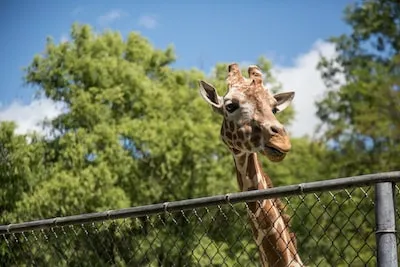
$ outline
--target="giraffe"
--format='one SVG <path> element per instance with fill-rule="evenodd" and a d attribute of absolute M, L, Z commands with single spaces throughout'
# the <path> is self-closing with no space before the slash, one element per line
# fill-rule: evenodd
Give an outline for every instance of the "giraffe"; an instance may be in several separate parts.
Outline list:
<path fill-rule="evenodd" d="M 223 142 L 233 155 L 238 184 L 241 191 L 271 188 L 273 184 L 269 176 L 263 172 L 257 154 L 259 152 L 273 162 L 282 161 L 291 147 L 290 139 L 285 129 L 274 115 L 288 107 L 294 97 L 294 92 L 289 92 L 272 95 L 264 86 L 261 69 L 255 65 L 248 66 L 248 78 L 243 77 L 237 63 L 233 63 L 228 66 L 228 75 L 227 79 L 228 89 L 224 96 L 219 96 L 215 88 L 210 84 L 204 81 L 199 81 L 201 95 L 214 111 L 223 116 L 223 120 L 220 135 Z M 288 266 L 295 267 L 304 266 L 297 252 L 296 240 L 294 234 L 289 232 L 289 217 L 283 213 L 283 205 L 278 198 L 248 202 L 248 213 L 254 239 L 259 251 L 261 266 L 279 267 Z"/>

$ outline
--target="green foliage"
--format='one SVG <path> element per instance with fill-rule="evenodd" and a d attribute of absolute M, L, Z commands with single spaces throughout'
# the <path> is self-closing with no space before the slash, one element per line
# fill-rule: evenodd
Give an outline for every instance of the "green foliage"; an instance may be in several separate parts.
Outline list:
<path fill-rule="evenodd" d="M 15 124 L 4 122 L 0 124 L 0 182 L 4 185 L 0 189 L 0 224 L 106 210 L 237 191 L 233 160 L 219 137 L 221 118 L 204 103 L 198 93 L 198 80 L 206 78 L 198 69 L 180 70 L 170 67 L 175 58 L 172 46 L 164 50 L 155 49 L 141 34 L 132 32 L 124 39 L 119 33 L 111 31 L 95 34 L 88 25 L 73 24 L 71 31 L 71 41 L 57 45 L 49 37 L 44 54 L 36 56 L 26 69 L 25 82 L 40 89 L 37 94 L 65 105 L 65 112 L 45 125 L 50 132 L 50 136 L 20 135 L 14 134 Z M 393 86 L 399 84 L 395 61 L 399 50 L 397 24 L 388 14 L 397 13 L 394 1 L 380 1 L 383 5 L 382 14 L 376 11 L 378 2 L 365 1 L 364 6 L 348 9 L 346 19 L 354 29 L 354 34 L 332 39 L 337 45 L 339 56 L 335 62 L 322 59 L 321 70 L 329 89 L 325 99 L 318 103 L 318 116 L 328 129 L 321 143 L 306 138 L 292 139 L 292 149 L 283 162 L 273 163 L 262 158 L 264 168 L 273 180 L 275 186 L 305 182 L 343 175 L 397 169 L 399 164 L 391 159 L 400 152 L 399 139 L 400 120 L 399 93 Z M 13 249 L 16 257 L 12 258 L 4 243 L 0 244 L 1 262 L 8 266 L 24 264 L 24 252 L 30 251 L 38 265 L 74 266 L 79 265 L 156 266 L 159 261 L 165 266 L 177 265 L 216 265 L 257 262 L 256 249 L 249 231 L 243 229 L 246 219 L 245 208 L 228 209 L 195 213 L 187 211 L 186 217 L 179 214 L 129 220 L 119 225 L 106 222 L 100 227 L 87 228 L 74 234 L 75 241 L 71 242 L 61 233 L 53 243 L 49 240 L 37 241 L 41 248 L 23 242 Z M 318 198 L 318 204 L 330 211 L 330 217 L 320 209 L 314 209 L 315 201 L 312 197 L 290 201 L 290 205 L 298 208 L 288 212 L 293 215 L 293 231 L 297 233 L 301 253 L 309 258 L 315 264 L 328 254 L 332 265 L 340 266 L 340 256 L 355 257 L 354 250 L 346 251 L 349 243 L 359 251 L 363 262 L 369 262 L 370 250 L 360 247 L 371 230 L 369 224 L 362 221 L 364 217 L 350 208 L 346 195 L 337 195 L 335 205 L 329 195 Z M 325 235 L 325 231 L 336 232 L 340 223 L 350 216 L 353 223 L 346 226 L 343 231 L 354 231 L 358 227 L 362 233 L 348 241 L 342 236 L 332 241 Z M 218 90 L 221 95 L 225 93 L 226 63 L 216 64 L 214 74 L 207 78 Z M 282 88 L 272 75 L 270 62 L 261 56 L 257 63 L 265 73 L 272 92 L 277 93 Z M 293 122 L 294 108 L 289 108 L 277 116 L 279 120 L 287 125 Z M 349 82 L 338 90 L 333 89 L 336 73 L 343 73 Z M 311 234 L 322 237 L 318 243 L 303 226 L 322 225 Z M 55 262 L 50 256 L 51 252 L 71 260 Z M 365 214 L 369 214 L 371 205 L 363 204 L 358 207 Z M 366 43 L 373 47 L 376 41 L 376 48 L 365 49 Z M 363 197 L 359 191 L 352 200 Z M 332 243 L 339 249 L 332 254 Z M 336 68 L 338 62 L 343 66 L 342 70 Z M 227 222 L 226 217 L 236 219 Z M 374 245 L 368 239 L 368 246 Z"/>
<path fill-rule="evenodd" d="M 323 59 L 320 64 L 321 73 L 329 89 L 324 99 L 317 103 L 319 117 L 327 130 L 323 137 L 335 146 L 336 154 L 331 154 L 337 164 L 336 171 L 340 176 L 395 170 L 400 168 L 399 161 L 393 160 L 400 151 L 400 105 L 399 75 L 400 51 L 400 5 L 398 1 L 381 0 L 377 1 L 368 0 L 349 6 L 345 12 L 345 20 L 352 28 L 352 33 L 329 39 L 336 45 L 338 57 L 332 60 Z M 345 85 L 339 86 L 337 82 L 338 75 L 342 75 L 345 79 Z"/>
<path fill-rule="evenodd" d="M 33 192 L 35 185 L 42 180 L 47 171 L 42 165 L 44 148 L 38 137 L 34 135 L 30 136 L 30 141 L 29 146 L 24 136 L 14 134 L 15 124 L 11 122 L 0 122 L 0 182 L 2 185 L 0 189 L 0 224 L 11 223 L 9 215 L 16 210 L 19 202 L 23 199 L 23 195 Z"/>
<path fill-rule="evenodd" d="M 399 75 L 400 51 L 400 2 L 393 0 L 363 0 L 348 6 L 345 11 L 345 22 L 352 28 L 350 33 L 330 38 L 330 42 L 336 45 L 337 56 L 333 59 L 322 58 L 319 66 L 322 76 L 328 89 L 323 99 L 317 102 L 317 114 L 321 121 L 323 131 L 321 141 L 328 144 L 329 151 L 325 156 L 323 165 L 328 166 L 332 176 L 346 176 L 396 170 L 400 170 L 400 161 L 397 159 L 400 151 L 400 81 Z M 344 221 L 343 215 L 353 217 L 353 223 L 346 232 L 347 241 L 338 239 L 340 243 L 346 243 L 359 250 L 360 258 L 363 262 L 355 262 L 351 265 L 363 265 L 372 257 L 371 252 L 364 251 L 364 247 L 374 247 L 374 242 L 369 237 L 373 231 L 374 222 L 368 222 L 365 214 L 371 213 L 372 203 L 361 202 L 354 213 L 347 214 L 351 210 L 339 199 L 343 212 L 335 213 L 334 222 Z M 352 196 L 352 200 L 360 201 L 363 194 L 359 193 Z M 352 253 L 343 249 L 343 253 L 351 259 Z"/>
<path fill-rule="evenodd" d="M 220 118 L 211 112 L 198 95 L 198 80 L 204 78 L 204 74 L 197 70 L 175 70 L 168 66 L 175 58 L 172 48 L 157 50 L 143 37 L 133 31 L 124 41 L 118 33 L 108 31 L 101 34 L 94 34 L 88 25 L 76 25 L 72 27 L 70 43 L 55 44 L 49 37 L 44 54 L 36 56 L 26 70 L 25 83 L 39 88 L 38 94 L 65 105 L 65 112 L 45 125 L 50 132 L 49 136 L 44 137 L 14 134 L 14 124 L 2 123 L 0 128 L 1 174 L 1 181 L 8 186 L 1 189 L 2 224 L 8 223 L 106 210 L 236 191 L 236 183 L 231 156 L 219 139 Z M 77 235 L 77 246 L 63 248 L 65 257 L 71 256 L 73 249 L 88 252 L 74 256 L 87 259 L 87 263 L 105 263 L 110 259 L 98 259 L 96 250 L 107 248 L 110 242 L 130 235 L 131 228 L 124 228 L 117 231 L 100 231 L 89 244 L 84 234 Z M 174 257 L 181 261 L 192 260 L 191 251 L 201 252 L 202 247 L 196 248 L 194 235 L 182 220 L 178 225 L 167 227 L 164 235 L 168 236 L 173 227 L 183 231 L 189 239 L 178 246 L 179 242 L 176 238 L 176 249 L 167 253 L 172 244 L 148 244 L 156 247 L 154 259 L 165 258 L 165 265 Z M 35 250 L 33 254 L 38 264 L 53 265 L 45 251 Z M 125 251 L 103 255 L 123 264 L 127 263 Z M 137 239 L 158 241 L 163 231 L 139 235 Z M 3 262 L 11 262 L 11 256 L 0 244 Z M 138 252 L 136 261 L 140 265 L 145 256 Z M 186 248 L 187 256 L 178 254 Z M 222 240 L 220 246 L 228 246 Z M 211 246 L 205 253 L 212 251 Z M 48 251 L 54 248 L 49 245 Z"/>
<path fill-rule="evenodd" d="M 280 186 L 326 179 L 332 178 L 329 172 L 329 168 L 322 159 L 329 153 L 325 145 L 312 141 L 305 137 L 302 138 L 292 139 L 292 149 L 291 151 L 282 162 L 277 163 L 271 162 L 264 158 L 261 158 L 262 164 L 264 168 L 273 181 L 274 186 Z"/>
<path fill-rule="evenodd" d="M 329 192 L 321 192 L 291 197 L 288 200 L 288 213 L 293 215 L 292 220 L 292 229 L 296 233 L 299 250 L 300 255 L 309 262 L 311 266 L 368 266 L 374 262 L 375 235 L 374 226 L 375 227 L 373 197 L 373 190 L 369 187 L 365 188 L 353 188 L 348 190 L 344 190 Z"/>

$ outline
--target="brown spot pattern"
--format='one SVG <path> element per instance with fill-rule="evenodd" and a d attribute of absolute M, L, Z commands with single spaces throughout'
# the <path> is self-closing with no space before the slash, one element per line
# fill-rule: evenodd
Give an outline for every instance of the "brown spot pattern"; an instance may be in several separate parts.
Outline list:
<path fill-rule="evenodd" d="M 235 129 L 235 125 L 233 121 L 230 121 L 229 124 L 229 130 L 233 132 Z"/>
<path fill-rule="evenodd" d="M 249 151 L 251 151 L 252 147 L 250 143 L 251 142 L 245 142 L 244 144 L 245 148 Z"/>
<path fill-rule="evenodd" d="M 254 66 L 249 66 L 248 71 L 249 79 L 244 78 L 241 74 L 239 66 L 235 63 L 228 66 L 228 90 L 234 86 L 247 97 L 247 101 L 251 103 L 256 111 L 255 115 L 252 119 L 258 123 L 254 124 L 243 125 L 238 129 L 234 121 L 229 121 L 225 118 L 221 131 L 222 139 L 231 151 L 237 157 L 235 162 L 239 187 L 243 190 L 244 179 L 250 178 L 255 180 L 248 190 L 263 189 L 266 183 L 267 187 L 273 186 L 270 178 L 263 173 L 255 153 L 248 156 L 247 162 L 246 177 L 241 177 L 241 171 L 247 156 L 238 156 L 244 148 L 250 151 L 256 145 L 258 146 L 263 137 L 261 128 L 257 126 L 261 122 L 276 119 L 271 112 L 267 113 L 263 112 L 266 106 L 272 104 L 273 97 L 263 85 L 261 68 Z M 287 228 L 289 225 L 289 216 L 285 215 L 283 203 L 278 199 L 272 199 L 264 201 L 265 205 L 260 208 L 261 201 L 255 201 L 247 203 L 251 212 L 256 213 L 258 209 L 262 209 L 255 221 L 257 228 L 253 221 L 251 223 L 255 239 L 259 238 L 258 231 L 267 231 L 273 226 L 276 220 L 283 221 L 279 232 L 274 232 L 269 235 L 265 235 L 259 248 L 264 265 L 268 263 L 269 266 L 284 266 L 288 259 L 284 259 L 287 249 L 296 254 L 296 240 L 294 235 Z M 288 146 L 290 146 L 289 138 L 284 133 L 281 135 L 276 135 L 271 141 Z M 291 240 L 287 243 L 282 239 L 280 231 L 285 231 Z M 262 174 L 264 181 L 260 184 L 255 177 L 258 174 Z"/>
<path fill-rule="evenodd" d="M 238 135 L 235 133 L 233 133 L 233 138 L 234 140 L 238 139 Z"/>
<path fill-rule="evenodd" d="M 240 129 L 237 133 L 237 137 L 242 140 L 244 139 L 244 134 L 242 129 Z"/>
<path fill-rule="evenodd" d="M 251 142 L 254 144 L 258 144 L 260 142 L 261 136 L 262 135 L 254 134 L 251 138 Z"/>

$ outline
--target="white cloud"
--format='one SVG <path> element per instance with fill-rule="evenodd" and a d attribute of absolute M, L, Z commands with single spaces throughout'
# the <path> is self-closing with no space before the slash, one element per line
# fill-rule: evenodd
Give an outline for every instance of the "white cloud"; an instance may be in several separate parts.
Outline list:
<path fill-rule="evenodd" d="M 333 58 L 335 55 L 335 48 L 333 44 L 318 40 L 314 43 L 312 47 L 307 53 L 297 56 L 293 66 L 275 66 L 273 72 L 274 75 L 283 86 L 283 91 L 295 91 L 296 94 L 293 103 L 295 110 L 295 120 L 291 125 L 290 130 L 293 136 L 299 137 L 306 134 L 310 136 L 313 135 L 319 120 L 315 115 L 316 111 L 315 101 L 323 96 L 323 94 L 326 88 L 321 77 L 321 73 L 316 68 L 321 56 L 322 55 L 328 58 Z M 344 83 L 344 79 L 340 77 L 341 83 Z"/>
<path fill-rule="evenodd" d="M 158 22 L 156 16 L 152 15 L 143 15 L 139 17 L 138 22 L 139 26 L 141 26 L 148 29 L 154 29 L 158 24 Z"/>
<path fill-rule="evenodd" d="M 98 18 L 98 23 L 102 25 L 106 25 L 111 23 L 123 17 L 128 15 L 127 13 L 121 10 L 115 9 L 99 17 Z"/>
<path fill-rule="evenodd" d="M 15 101 L 10 105 L 4 108 L 0 109 L 0 121 L 15 121 L 17 125 L 16 134 L 23 134 L 35 131 L 44 134 L 43 130 L 40 123 L 47 119 L 52 119 L 56 117 L 63 112 L 63 107 L 60 103 L 56 103 L 49 99 L 44 98 L 42 99 L 34 100 L 29 104 L 25 105 Z"/>
<path fill-rule="evenodd" d="M 316 67 L 320 59 L 321 54 L 328 58 L 335 57 L 335 52 L 334 45 L 321 41 L 316 41 L 309 51 L 296 57 L 292 66 L 275 66 L 273 70 L 274 75 L 283 86 L 283 91 L 295 91 L 296 95 L 293 104 L 296 111 L 295 120 L 289 129 L 294 137 L 299 137 L 307 134 L 311 137 L 319 121 L 315 114 L 316 112 L 315 101 L 322 96 L 326 88 Z M 18 126 L 17 133 L 25 133 L 29 131 L 38 131 L 43 133 L 41 126 L 37 125 L 46 118 L 51 119 L 63 112 L 63 106 L 48 99 L 33 100 L 30 104 L 24 105 L 18 102 L 14 102 L 7 107 L 0 108 L 0 121 L 9 120 L 15 121 Z M 249 65 L 246 61 L 240 66 Z M 341 82 L 344 83 L 344 79 L 340 78 Z"/>

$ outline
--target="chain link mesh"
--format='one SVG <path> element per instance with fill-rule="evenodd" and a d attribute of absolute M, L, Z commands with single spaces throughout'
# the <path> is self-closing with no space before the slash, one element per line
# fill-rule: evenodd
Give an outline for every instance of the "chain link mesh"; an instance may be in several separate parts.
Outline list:
<path fill-rule="evenodd" d="M 218 205 L 175 212 L 166 212 L 154 215 L 58 227 L 12 234 L 2 234 L 0 246 L 3 266 L 259 266 L 258 251 L 254 241 L 246 210 L 247 203 Z M 374 203 L 374 186 L 290 196 L 281 199 L 290 218 L 291 231 L 296 234 L 298 251 L 304 263 L 308 266 L 376 266 Z M 400 194 L 400 187 L 396 186 L 395 194 L 398 200 Z M 400 221 L 400 211 L 396 208 L 396 219 Z"/>

